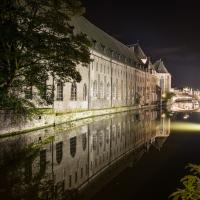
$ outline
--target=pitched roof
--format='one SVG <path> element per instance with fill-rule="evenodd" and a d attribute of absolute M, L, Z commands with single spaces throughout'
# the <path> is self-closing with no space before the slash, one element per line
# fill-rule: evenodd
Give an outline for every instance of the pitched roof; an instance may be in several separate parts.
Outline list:
<path fill-rule="evenodd" d="M 122 62 L 135 66 L 134 64 L 138 61 L 133 51 L 128 47 L 99 28 L 97 27 L 86 19 L 87 18 L 81 17 L 73 17 L 70 24 L 75 27 L 74 28 L 75 33 L 82 33 L 86 34 L 88 38 L 92 41 L 97 43 L 94 48 L 102 53 L 111 56 L 113 51 L 115 54 L 115 59 L 117 59 L 121 61 Z"/>
<path fill-rule="evenodd" d="M 147 57 L 142 49 L 139 44 L 140 43 L 135 43 L 137 44 L 129 45 L 130 49 L 132 49 L 132 50 L 135 54 L 135 55 L 140 62 L 143 60 L 141 59 L 147 59 Z"/>
<path fill-rule="evenodd" d="M 154 67 L 157 72 L 160 73 L 169 73 L 164 64 L 162 60 L 161 59 L 159 60 L 154 63 Z"/>

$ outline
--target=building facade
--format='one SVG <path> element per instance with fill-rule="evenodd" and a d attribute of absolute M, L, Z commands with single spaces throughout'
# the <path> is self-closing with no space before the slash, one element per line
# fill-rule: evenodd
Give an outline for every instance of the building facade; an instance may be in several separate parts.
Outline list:
<path fill-rule="evenodd" d="M 79 17 L 72 20 L 72 24 L 74 28 L 75 33 L 82 33 L 86 34 L 92 43 L 91 52 L 91 56 L 92 62 L 86 67 L 80 65 L 76 66 L 82 77 L 82 81 L 79 83 L 72 82 L 64 83 L 59 82 L 55 83 L 55 96 L 54 109 L 58 111 L 93 109 L 100 109 L 124 106 L 143 105 L 149 105 L 155 103 L 158 99 L 156 92 L 156 86 L 159 78 L 156 76 L 156 72 L 151 63 L 138 44 L 128 47 L 101 30 L 83 17 Z"/>
<path fill-rule="evenodd" d="M 158 61 L 153 65 L 138 43 L 128 46 L 123 44 L 106 33 L 91 23 L 83 17 L 77 17 L 72 19 L 71 24 L 75 34 L 81 33 L 86 34 L 91 43 L 90 51 L 91 55 L 91 63 L 86 66 L 79 64 L 76 69 L 81 73 L 82 81 L 78 83 L 73 81 L 64 83 L 60 80 L 54 80 L 50 77 L 47 84 L 54 85 L 54 100 L 52 108 L 56 111 L 60 112 L 99 109 L 137 105 L 139 106 L 156 104 L 160 99 L 161 95 L 169 91 L 171 87 L 171 77 L 161 60 Z M 34 99 L 33 96 L 37 96 L 37 91 L 32 92 L 33 88 L 31 87 L 26 91 L 25 96 L 30 99 Z M 158 92 L 158 86 L 161 92 Z"/>

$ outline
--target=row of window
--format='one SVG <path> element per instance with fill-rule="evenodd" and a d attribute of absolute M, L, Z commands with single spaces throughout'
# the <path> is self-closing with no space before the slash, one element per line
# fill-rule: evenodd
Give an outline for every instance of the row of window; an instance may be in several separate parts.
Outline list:
<path fill-rule="evenodd" d="M 63 153 L 63 142 L 60 142 L 56 144 L 56 160 L 58 164 L 62 161 Z M 77 137 L 71 137 L 69 143 L 70 141 L 70 153 L 72 157 L 75 157 L 76 153 L 77 139 Z M 86 134 L 82 134 L 82 146 L 84 152 L 86 149 L 87 141 Z"/>
<path fill-rule="evenodd" d="M 106 82 L 106 77 L 104 77 L 104 82 L 102 81 L 100 81 L 100 76 L 98 76 L 98 80 L 92 81 L 91 88 L 92 86 L 92 93 L 91 95 L 100 99 L 109 99 L 111 96 L 111 87 L 110 82 Z M 121 94 L 121 100 L 123 100 L 125 96 L 124 91 L 125 93 L 125 86 L 123 80 L 121 80 L 121 84 L 120 85 L 117 79 L 116 81 L 117 82 L 112 85 L 112 95 L 113 99 L 119 99 Z M 70 98 L 71 101 L 77 101 L 77 85 L 74 81 L 71 85 L 71 89 Z M 63 101 L 63 86 L 64 86 L 62 82 L 58 82 L 57 87 L 57 101 Z M 87 99 L 87 86 L 85 83 L 83 86 L 83 100 L 86 101 Z M 129 88 L 132 86 L 129 86 L 128 91 L 128 96 L 129 96 L 134 94 L 134 89 L 132 88 L 133 89 Z"/>
<path fill-rule="evenodd" d="M 64 85 L 63 82 L 59 81 L 57 84 L 57 101 L 63 101 L 63 89 Z M 76 82 L 73 82 L 71 85 L 70 100 L 73 101 L 77 101 L 77 86 Z M 83 86 L 83 101 L 86 101 L 87 99 L 87 86 L 85 83 Z"/>

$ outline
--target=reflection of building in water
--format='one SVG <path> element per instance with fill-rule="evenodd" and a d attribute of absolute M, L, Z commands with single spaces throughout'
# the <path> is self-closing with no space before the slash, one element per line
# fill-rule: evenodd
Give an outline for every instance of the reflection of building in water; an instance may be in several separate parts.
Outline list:
<path fill-rule="evenodd" d="M 109 118 L 73 129 L 55 135 L 55 140 L 48 144 L 43 145 L 37 158 L 29 165 L 29 176 L 35 176 L 39 172 L 44 170 L 48 177 L 48 179 L 53 179 L 55 187 L 55 192 L 59 193 L 65 190 L 70 190 L 76 188 L 84 188 L 89 182 L 109 168 L 131 152 L 135 152 L 136 160 L 142 156 L 144 152 L 148 150 L 152 143 L 156 144 L 159 138 L 165 138 L 169 135 L 170 125 L 169 119 L 161 118 L 158 124 L 156 120 L 159 118 L 156 111 L 145 111 L 137 114 L 129 113 L 124 113 L 116 114 L 113 118 Z"/>
<path fill-rule="evenodd" d="M 159 150 L 161 149 L 166 140 L 170 133 L 170 118 L 167 118 L 165 114 L 164 114 L 161 116 L 160 123 L 158 123 L 157 130 L 157 134 L 156 134 L 157 136 L 155 140 L 154 146 Z"/>

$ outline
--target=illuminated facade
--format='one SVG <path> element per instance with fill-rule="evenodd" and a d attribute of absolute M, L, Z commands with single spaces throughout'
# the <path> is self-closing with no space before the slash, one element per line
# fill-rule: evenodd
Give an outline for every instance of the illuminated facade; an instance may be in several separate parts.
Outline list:
<path fill-rule="evenodd" d="M 150 61 L 144 53 L 138 43 L 129 47 L 123 44 L 104 32 L 84 18 L 80 17 L 72 20 L 72 24 L 74 27 L 75 34 L 81 32 L 87 35 L 92 44 L 91 51 L 91 56 L 92 62 L 86 68 L 80 65 L 76 66 L 82 77 L 82 81 L 79 83 L 55 83 L 55 96 L 54 109 L 58 111 L 73 110 L 100 109 L 124 106 L 143 105 L 148 105 L 155 104 L 158 100 L 158 96 L 156 92 L 156 86 L 159 78 L 156 75 L 156 71 Z"/>

